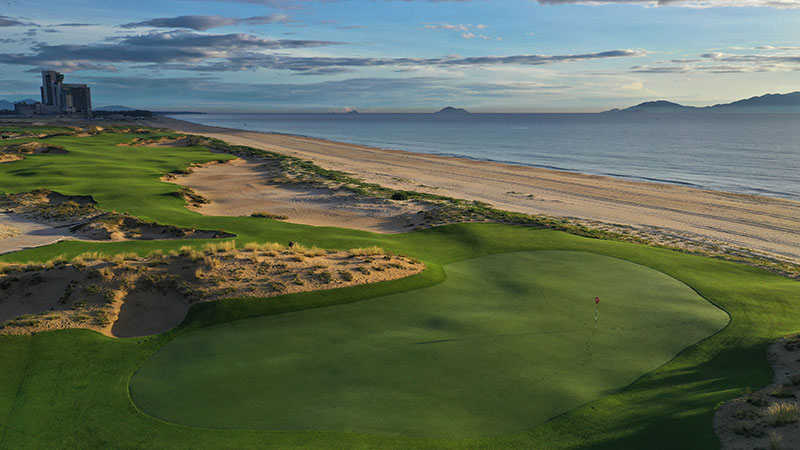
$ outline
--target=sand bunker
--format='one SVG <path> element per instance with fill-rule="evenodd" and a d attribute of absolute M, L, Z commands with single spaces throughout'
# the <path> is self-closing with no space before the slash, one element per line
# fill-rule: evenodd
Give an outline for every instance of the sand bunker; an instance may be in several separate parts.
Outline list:
<path fill-rule="evenodd" d="M 279 178 L 283 175 L 275 168 L 275 162 L 257 158 L 240 158 L 223 164 L 212 164 L 196 168 L 188 175 L 171 176 L 165 180 L 186 186 L 210 202 L 203 204 L 196 204 L 190 208 L 205 215 L 224 216 L 249 216 L 255 213 L 284 217 L 287 222 L 319 226 L 335 226 L 384 233 L 409 231 L 422 224 L 425 215 L 420 213 L 431 206 L 411 201 L 398 201 L 360 196 L 347 191 L 301 183 L 296 183 Z"/>
<path fill-rule="evenodd" d="M 41 265 L 0 265 L 0 304 L 0 333 L 17 334 L 69 328 L 89 328 L 114 337 L 143 336 L 167 331 L 182 322 L 192 304 L 228 298 L 256 297 L 260 298 L 305 291 L 335 288 L 402 278 L 419 272 L 424 268 L 423 264 L 402 256 L 384 254 L 380 248 L 356 249 L 346 252 L 333 252 L 296 245 L 290 248 L 275 244 L 249 245 L 243 250 L 236 250 L 232 242 L 208 244 L 201 251 L 186 247 L 170 254 L 154 253 L 147 257 L 126 254 L 110 257 L 94 254 L 80 256 L 70 261 L 55 260 Z"/>
<path fill-rule="evenodd" d="M 147 222 L 129 215 L 105 212 L 95 207 L 95 202 L 91 196 L 67 196 L 44 188 L 26 193 L 0 195 L 0 224 L 20 230 L 17 236 L 0 240 L 0 253 L 47 244 L 66 238 L 72 238 L 88 240 L 126 240 L 139 239 L 144 240 L 167 239 L 217 238 L 234 237 L 230 234 L 212 230 L 198 230 Z"/>
<path fill-rule="evenodd" d="M 116 144 L 119 146 L 136 147 L 183 147 L 192 145 L 192 142 L 185 136 L 162 136 L 164 137 L 150 138 L 135 138 L 129 143 Z"/>
<path fill-rule="evenodd" d="M 799 420 L 797 398 L 800 391 L 800 336 L 793 336 L 776 341 L 770 346 L 767 355 L 774 372 L 773 382 L 764 388 L 728 402 L 718 408 L 714 417 L 714 429 L 719 437 L 722 450 L 733 450 L 761 448 L 780 448 L 793 449 L 800 448 L 800 428 L 796 425 Z M 776 447 L 772 447 L 773 443 L 780 444 Z"/>
<path fill-rule="evenodd" d="M 63 227 L 58 227 L 26 219 L 6 213 L 0 212 L 0 254 L 51 244 L 64 239 L 74 238 L 75 234 Z"/>
<path fill-rule="evenodd" d="M 0 163 L 10 162 L 20 160 L 25 158 L 25 155 L 40 154 L 64 154 L 69 153 L 63 147 L 51 145 L 40 142 L 29 142 L 25 143 L 13 144 L 0 147 Z"/>

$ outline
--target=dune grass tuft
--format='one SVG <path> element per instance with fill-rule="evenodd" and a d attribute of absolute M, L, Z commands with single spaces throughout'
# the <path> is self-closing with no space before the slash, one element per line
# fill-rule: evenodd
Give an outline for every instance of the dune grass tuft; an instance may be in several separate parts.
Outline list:
<path fill-rule="evenodd" d="M 797 403 L 791 402 L 780 403 L 774 402 L 769 405 L 767 409 L 766 419 L 768 424 L 773 427 L 785 426 L 794 423 L 798 422 L 798 414 L 800 413 Z"/>
<path fill-rule="evenodd" d="M 374 256 L 383 255 L 386 253 L 384 249 L 380 247 L 376 246 L 369 246 L 371 247 L 358 248 L 350 249 L 348 252 L 350 256 Z"/>

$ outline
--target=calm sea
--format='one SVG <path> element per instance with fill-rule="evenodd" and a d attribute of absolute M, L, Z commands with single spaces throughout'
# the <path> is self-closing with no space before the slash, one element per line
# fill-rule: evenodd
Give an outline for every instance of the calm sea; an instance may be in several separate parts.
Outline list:
<path fill-rule="evenodd" d="M 745 115 L 705 114 L 660 115 L 656 114 L 475 114 L 452 116 L 425 114 L 207 114 L 203 115 L 181 115 L 176 118 L 202 124 L 254 131 L 274 132 L 308 136 L 375 147 L 454 156 L 633 179 L 677 184 L 733 192 L 774 196 L 800 200 L 800 115 L 764 114 Z"/>

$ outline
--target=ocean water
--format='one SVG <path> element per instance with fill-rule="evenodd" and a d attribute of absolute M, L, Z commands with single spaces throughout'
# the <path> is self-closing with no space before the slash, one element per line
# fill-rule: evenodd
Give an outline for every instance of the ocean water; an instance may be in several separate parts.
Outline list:
<path fill-rule="evenodd" d="M 273 132 L 308 136 L 375 147 L 510 163 L 638 180 L 671 183 L 732 192 L 765 195 L 800 200 L 800 115 L 782 114 L 527 114 L 474 114 L 449 116 L 429 114 L 206 114 L 175 116 L 180 119 L 202 124 L 254 131 Z"/>

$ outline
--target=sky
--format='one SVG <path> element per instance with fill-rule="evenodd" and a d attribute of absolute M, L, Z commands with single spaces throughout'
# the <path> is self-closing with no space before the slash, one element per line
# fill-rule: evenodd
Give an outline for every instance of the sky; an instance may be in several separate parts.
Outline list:
<path fill-rule="evenodd" d="M 0 0 L 0 100 L 38 99 L 41 69 L 63 71 L 67 82 L 91 85 L 94 106 L 117 105 L 156 110 L 195 110 L 213 112 L 340 112 L 354 109 L 363 112 L 429 112 L 451 105 L 477 112 L 594 112 L 660 98 L 694 106 L 728 102 L 752 96 L 800 91 L 800 0 L 605 0 L 177 0 L 37 0 Z"/>

